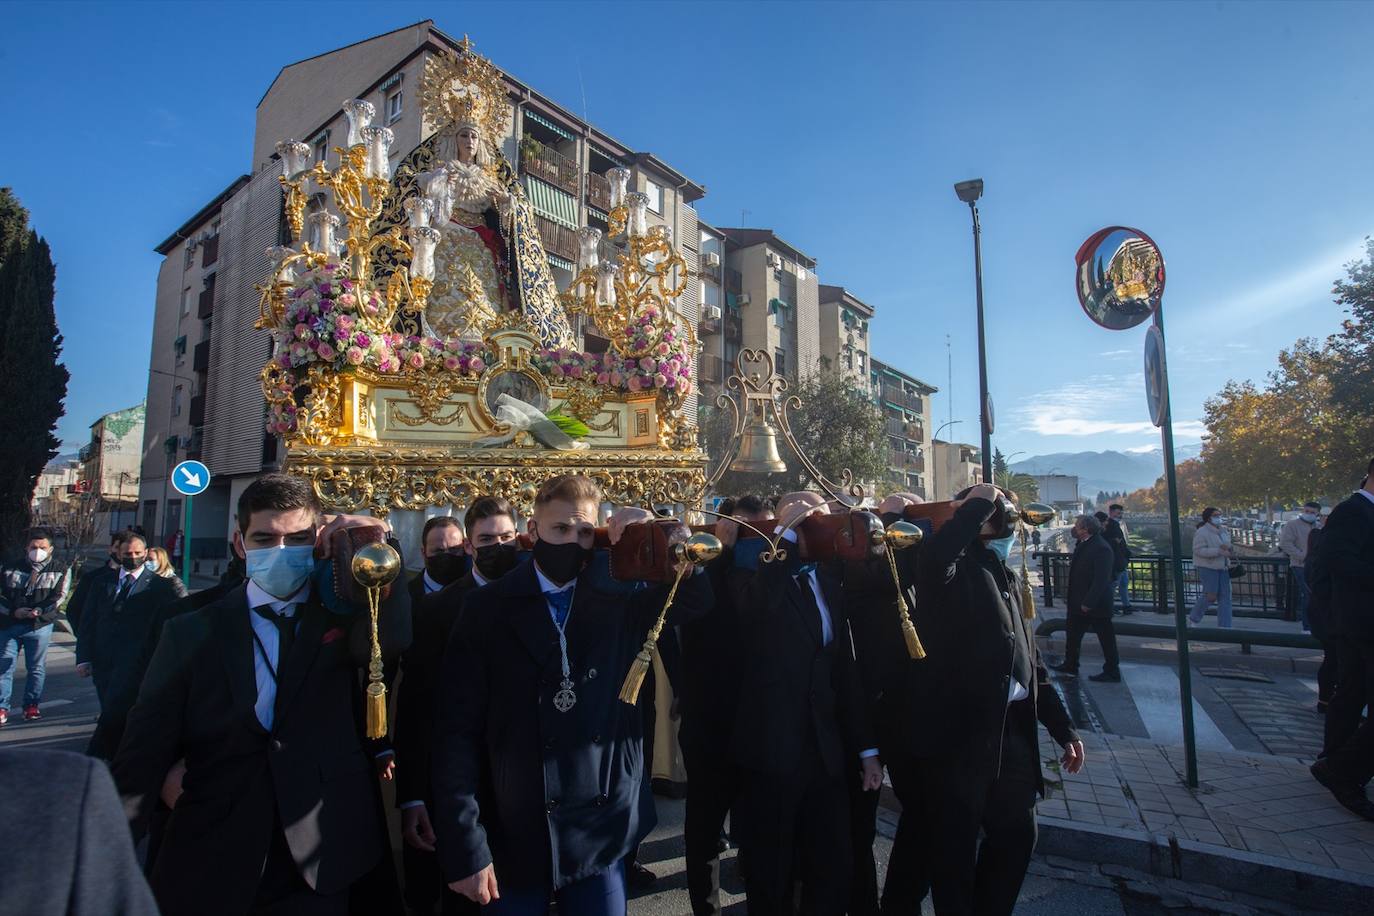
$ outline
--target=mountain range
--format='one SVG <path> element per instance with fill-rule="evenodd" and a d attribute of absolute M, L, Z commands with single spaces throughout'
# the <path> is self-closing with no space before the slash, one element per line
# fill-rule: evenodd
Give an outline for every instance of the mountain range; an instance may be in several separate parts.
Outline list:
<path fill-rule="evenodd" d="M 1036 475 L 1053 473 L 1079 476 L 1079 494 L 1092 499 L 1099 491 L 1126 492 L 1153 485 L 1163 473 L 1162 450 L 1156 449 L 1148 452 L 1131 452 L 1105 451 L 1065 452 L 1034 456 L 1013 462 L 1010 466 L 1012 471 Z M 1176 447 L 1176 461 L 1180 462 L 1200 455 L 1200 444 Z"/>

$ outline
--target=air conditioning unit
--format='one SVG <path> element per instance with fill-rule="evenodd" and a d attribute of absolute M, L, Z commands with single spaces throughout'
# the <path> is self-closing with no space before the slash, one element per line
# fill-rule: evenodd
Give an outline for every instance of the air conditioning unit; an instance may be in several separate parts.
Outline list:
<path fill-rule="evenodd" d="M 736 302 L 740 307 L 748 306 L 751 302 L 751 297 L 749 293 L 745 292 L 746 293 L 741 293 L 736 296 Z"/>
<path fill-rule="evenodd" d="M 719 254 L 715 252 L 707 252 L 704 256 L 704 262 L 707 268 L 714 269 L 718 269 L 721 263 Z"/>
<path fill-rule="evenodd" d="M 782 262 L 780 256 L 772 252 L 768 252 L 766 256 L 766 262 L 768 267 L 773 268 L 781 268 Z"/>
<path fill-rule="evenodd" d="M 712 305 L 705 305 L 702 310 L 702 320 L 714 321 L 722 319 L 722 311 L 720 307 Z"/>

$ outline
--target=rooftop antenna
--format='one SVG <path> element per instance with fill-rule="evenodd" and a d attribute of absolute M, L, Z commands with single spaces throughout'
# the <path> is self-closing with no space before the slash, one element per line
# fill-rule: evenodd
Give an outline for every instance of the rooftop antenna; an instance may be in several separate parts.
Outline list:
<path fill-rule="evenodd" d="M 587 100 L 580 59 L 580 54 L 576 59 L 576 64 L 579 81 L 579 87 L 581 92 L 583 109 L 583 121 L 585 125 L 589 123 Z"/>
<path fill-rule="evenodd" d="M 743 208 L 741 210 L 741 222 L 740 224 L 742 228 L 748 226 L 748 216 L 753 212 Z"/>
<path fill-rule="evenodd" d="M 951 339 L 948 333 L 946 337 L 947 361 L 947 420 L 951 425 L 953 421 L 952 377 L 952 358 Z"/>

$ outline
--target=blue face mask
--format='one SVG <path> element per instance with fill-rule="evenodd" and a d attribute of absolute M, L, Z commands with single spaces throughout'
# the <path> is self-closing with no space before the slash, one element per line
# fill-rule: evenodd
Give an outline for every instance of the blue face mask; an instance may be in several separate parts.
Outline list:
<path fill-rule="evenodd" d="M 1014 532 L 1006 537 L 985 542 L 987 547 L 995 553 L 1005 563 L 1008 559 L 1010 550 L 1016 536 Z"/>
<path fill-rule="evenodd" d="M 246 568 L 248 577 L 264 591 L 278 599 L 290 598 L 303 586 L 315 568 L 314 545 L 283 546 L 246 550 Z"/>
<path fill-rule="evenodd" d="M 1300 519 L 1305 522 L 1311 524 L 1316 521 L 1316 515 L 1312 513 L 1303 513 L 1300 515 Z"/>
<path fill-rule="evenodd" d="M 150 560 L 145 561 L 145 566 L 149 571 L 156 572 L 157 570 L 157 565 L 156 561 Z"/>

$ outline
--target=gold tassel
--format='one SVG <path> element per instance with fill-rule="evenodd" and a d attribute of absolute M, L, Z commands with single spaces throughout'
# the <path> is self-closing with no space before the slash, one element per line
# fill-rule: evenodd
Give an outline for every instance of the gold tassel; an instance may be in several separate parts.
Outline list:
<path fill-rule="evenodd" d="M 890 545 L 886 550 L 889 566 L 897 593 L 897 604 L 903 636 L 909 656 L 914 660 L 920 660 L 926 657 L 926 653 L 909 614 L 909 608 L 902 593 L 900 578 L 896 565 L 893 551 Z"/>
<path fill-rule="evenodd" d="M 680 569 L 663 606 L 641 649 L 637 654 L 623 682 L 618 698 L 626 704 L 635 705 L 640 691 L 656 650 L 657 641 L 666 622 L 666 615 L 675 597 L 679 585 L 690 566 Z"/>
<path fill-rule="evenodd" d="M 380 588 L 369 586 L 366 590 L 368 599 L 371 629 L 371 652 L 369 664 L 369 682 L 366 689 L 366 730 L 368 739 L 384 738 L 388 731 L 386 689 L 383 680 L 383 668 L 378 631 L 378 620 L 380 601 Z"/>
<path fill-rule="evenodd" d="M 1021 561 L 1020 592 L 1023 620 L 1032 621 L 1036 618 L 1036 608 L 1033 590 L 1028 580 L 1027 555 L 1027 536 L 1026 531 L 1023 527 L 1021 534 Z"/>

